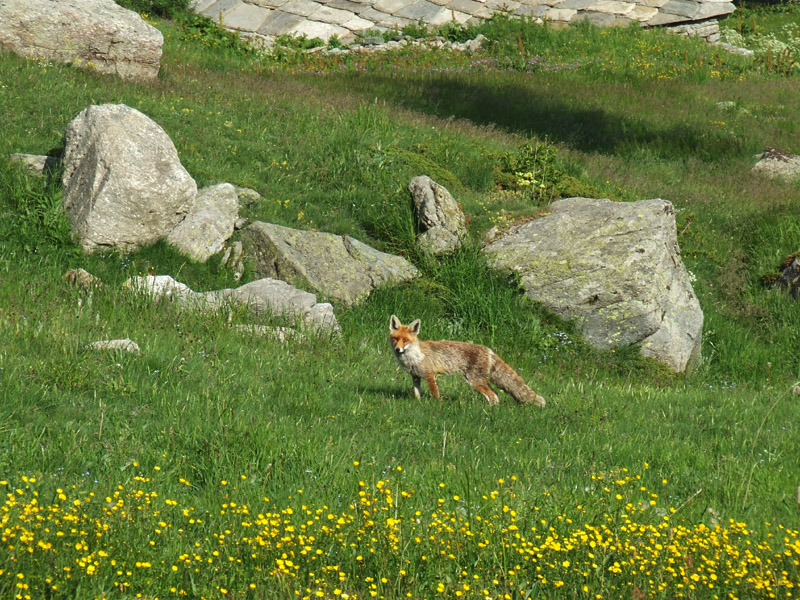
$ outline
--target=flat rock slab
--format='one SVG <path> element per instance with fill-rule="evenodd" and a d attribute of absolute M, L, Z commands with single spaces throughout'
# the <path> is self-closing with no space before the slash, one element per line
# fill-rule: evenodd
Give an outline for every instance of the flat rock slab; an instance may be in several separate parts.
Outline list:
<path fill-rule="evenodd" d="M 374 289 L 386 285 L 398 284 L 412 280 L 419 275 L 419 271 L 404 258 L 381 252 L 347 235 L 341 236 L 324 232 L 304 231 L 262 222 L 256 222 L 241 231 L 246 256 L 252 261 L 259 276 L 276 278 L 294 284 L 308 287 L 347 306 L 354 305 L 366 299 Z"/>
<path fill-rule="evenodd" d="M 518 274 L 527 295 L 563 318 L 574 322 L 578 331 L 591 346 L 601 350 L 641 343 L 641 354 L 654 358 L 680 373 L 700 361 L 703 314 L 679 254 L 672 203 L 659 199 L 625 203 L 583 198 L 571 198 L 552 203 L 549 215 L 525 223 L 484 248 L 490 264 L 497 269 Z"/>
<path fill-rule="evenodd" d="M 122 351 L 132 353 L 137 353 L 140 351 L 140 347 L 135 342 L 128 338 L 123 339 L 103 340 L 92 342 L 87 345 L 87 348 L 95 350 L 112 351 Z"/>
<path fill-rule="evenodd" d="M 258 314 L 269 316 L 281 316 L 299 320 L 312 330 L 324 334 L 340 334 L 341 330 L 330 303 L 318 303 L 314 294 L 297 289 L 283 281 L 267 278 L 254 281 L 235 288 L 229 288 L 207 292 L 196 292 L 184 284 L 169 276 L 141 276 L 131 278 L 124 283 L 124 287 L 157 300 L 169 300 L 186 309 L 212 311 L 232 306 L 244 306 Z"/>
<path fill-rule="evenodd" d="M 298 341 L 304 338 L 303 334 L 294 329 L 286 327 L 274 327 L 259 325 L 235 325 L 234 329 L 241 332 L 255 335 L 276 340 L 282 343 L 289 341 Z"/>

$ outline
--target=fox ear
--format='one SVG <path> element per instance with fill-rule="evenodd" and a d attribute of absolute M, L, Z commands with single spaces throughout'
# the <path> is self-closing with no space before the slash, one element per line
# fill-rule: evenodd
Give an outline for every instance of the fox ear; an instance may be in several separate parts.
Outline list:
<path fill-rule="evenodd" d="M 416 319 L 409 325 L 409 329 L 412 334 L 418 334 L 420 329 L 421 323 L 420 319 Z"/>
<path fill-rule="evenodd" d="M 390 330 L 394 331 L 398 329 L 401 325 L 400 321 L 399 320 L 395 315 L 391 315 L 390 322 Z"/>

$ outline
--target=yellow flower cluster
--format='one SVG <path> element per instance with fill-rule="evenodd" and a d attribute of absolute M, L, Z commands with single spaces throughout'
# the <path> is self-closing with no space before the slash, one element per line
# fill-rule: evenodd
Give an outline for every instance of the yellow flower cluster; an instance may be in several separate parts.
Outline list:
<path fill-rule="evenodd" d="M 533 186 L 537 186 L 543 190 L 546 186 L 544 183 L 537 180 L 532 172 L 528 171 L 529 172 L 515 172 L 516 180 L 516 185 L 521 188 Z"/>
<path fill-rule="evenodd" d="M 337 510 L 305 505 L 299 489 L 293 505 L 277 507 L 266 498 L 251 502 L 231 498 L 247 492 L 244 475 L 220 483 L 221 502 L 216 510 L 197 510 L 179 499 L 193 490 L 185 478 L 175 482 L 158 469 L 152 479 L 141 475 L 105 494 L 71 487 L 49 490 L 34 477 L 21 476 L 19 483 L 0 481 L 6 499 L 0 507 L 0 597 L 20 599 L 73 596 L 79 589 L 83 595 L 159 598 L 407 598 L 592 598 L 799 598 L 800 590 L 800 531 L 767 523 L 758 537 L 742 522 L 711 525 L 682 523 L 675 508 L 661 508 L 656 494 L 625 472 L 593 476 L 587 487 L 587 502 L 560 512 L 539 506 L 513 492 L 516 478 L 500 479 L 490 492 L 452 494 L 442 482 L 424 494 L 402 488 L 400 474 L 373 482 L 355 481 L 352 496 Z M 553 504 L 546 493 L 541 503 Z"/>

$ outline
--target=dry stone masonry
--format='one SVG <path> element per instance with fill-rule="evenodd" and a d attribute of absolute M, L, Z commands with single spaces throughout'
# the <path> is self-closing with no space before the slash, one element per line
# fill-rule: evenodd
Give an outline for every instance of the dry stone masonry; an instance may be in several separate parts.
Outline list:
<path fill-rule="evenodd" d="M 450 22 L 464 23 L 471 20 L 487 19 L 500 10 L 508 10 L 514 15 L 546 20 L 556 24 L 566 24 L 587 20 L 600 26 L 639 23 L 644 26 L 681 25 L 681 33 L 705 37 L 711 42 L 718 41 L 719 30 L 715 19 L 734 12 L 734 3 L 724 0 L 193 0 L 194 9 L 219 23 L 227 29 L 237 31 L 244 37 L 270 45 L 278 35 L 318 37 L 326 41 L 336 35 L 342 42 L 350 43 L 362 32 L 369 30 L 390 30 L 421 21 L 430 26 L 438 26 Z"/>

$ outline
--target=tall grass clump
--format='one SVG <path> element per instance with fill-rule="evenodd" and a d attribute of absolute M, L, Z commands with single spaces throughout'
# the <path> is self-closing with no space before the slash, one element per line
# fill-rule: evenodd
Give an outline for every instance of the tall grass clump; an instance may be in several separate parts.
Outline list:
<path fill-rule="evenodd" d="M 797 74 L 800 70 L 800 26 L 796 23 L 786 23 L 777 32 L 765 32 L 757 28 L 749 31 L 746 27 L 730 27 L 722 29 L 721 38 L 724 42 L 739 47 L 743 47 L 753 51 L 758 63 L 766 72 L 787 75 Z"/>
<path fill-rule="evenodd" d="M 46 251 L 65 250 L 69 253 L 77 253 L 71 237 L 71 229 L 66 215 L 61 207 L 61 190 L 58 169 L 54 169 L 47 178 L 34 178 L 25 173 L 22 166 L 10 163 L 7 159 L 0 159 L 0 208 L 3 212 L 3 217 L 0 221 L 0 230 L 4 239 L 12 243 L 27 253 L 41 254 Z"/>

